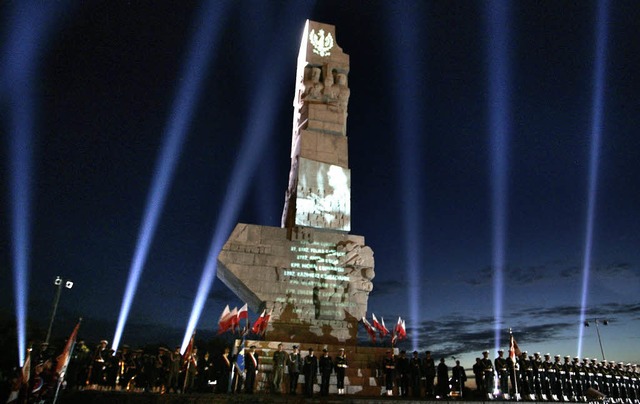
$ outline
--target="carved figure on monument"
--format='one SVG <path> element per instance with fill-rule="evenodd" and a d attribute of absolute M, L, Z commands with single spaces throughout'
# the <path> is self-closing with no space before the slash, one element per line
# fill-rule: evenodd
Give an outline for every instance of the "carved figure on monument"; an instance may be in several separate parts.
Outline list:
<path fill-rule="evenodd" d="M 337 97 L 337 105 L 339 110 L 343 111 L 347 110 L 348 103 L 350 95 L 350 90 L 347 85 L 347 78 L 346 74 L 340 73 L 337 76 L 337 82 L 336 86 L 338 87 L 339 91 Z"/>
<path fill-rule="evenodd" d="M 324 86 L 320 81 L 321 73 L 321 69 L 317 67 L 311 67 L 311 75 L 310 79 L 305 81 L 305 90 L 303 98 L 306 102 L 307 101 L 317 100 L 318 101 L 322 99 L 322 94 Z"/>

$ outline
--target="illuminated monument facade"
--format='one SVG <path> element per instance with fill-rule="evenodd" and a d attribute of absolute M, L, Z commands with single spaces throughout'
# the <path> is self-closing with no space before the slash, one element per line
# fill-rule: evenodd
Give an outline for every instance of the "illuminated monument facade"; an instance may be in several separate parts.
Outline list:
<path fill-rule="evenodd" d="M 348 165 L 348 144 L 346 134 L 347 109 L 350 93 L 348 85 L 349 58 L 337 44 L 334 26 L 307 20 L 298 57 L 291 151 L 291 167 L 280 228 L 246 224 L 237 224 L 218 257 L 218 277 L 256 312 L 273 310 L 267 335 L 268 339 L 291 342 L 355 344 L 358 321 L 366 313 L 368 296 L 373 287 L 374 265 L 373 251 L 365 245 L 364 236 L 350 235 L 351 221 L 350 187 L 351 175 Z"/>

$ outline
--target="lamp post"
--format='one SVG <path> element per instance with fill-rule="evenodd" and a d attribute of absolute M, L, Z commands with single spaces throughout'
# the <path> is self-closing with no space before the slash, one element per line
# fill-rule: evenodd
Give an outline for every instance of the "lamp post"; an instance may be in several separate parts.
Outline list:
<path fill-rule="evenodd" d="M 585 321 L 584 324 L 585 327 L 589 327 L 590 325 L 589 321 L 593 321 L 596 325 L 597 335 L 601 351 L 603 359 L 604 360 L 606 360 L 605 354 L 603 348 L 601 337 L 599 329 L 599 320 L 598 318 L 594 318 Z M 609 321 L 605 319 L 601 321 L 603 325 L 607 326 Z"/>
<path fill-rule="evenodd" d="M 51 334 L 53 324 L 59 301 L 63 287 L 69 289 L 73 288 L 73 282 L 69 280 L 64 280 L 58 275 L 54 281 L 54 284 L 56 288 L 56 293 L 54 299 L 50 320 L 45 342 L 48 345 Z"/>

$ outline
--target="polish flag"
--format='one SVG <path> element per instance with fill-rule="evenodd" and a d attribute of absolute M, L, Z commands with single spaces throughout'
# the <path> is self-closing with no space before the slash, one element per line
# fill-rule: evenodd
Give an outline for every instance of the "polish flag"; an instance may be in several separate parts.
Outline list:
<path fill-rule="evenodd" d="M 372 315 L 373 327 L 379 331 L 382 338 L 388 334 L 388 330 L 379 322 L 378 321 L 374 313 L 372 313 Z"/>
<path fill-rule="evenodd" d="M 383 317 L 381 317 L 381 324 L 382 330 L 381 328 L 382 337 L 384 337 L 389 334 L 389 330 L 387 329 L 385 324 L 384 321 Z"/>
<path fill-rule="evenodd" d="M 230 308 L 227 304 L 221 315 L 218 324 L 219 325 L 218 330 L 218 334 L 221 334 L 227 331 L 228 331 L 232 324 L 233 320 L 232 316 L 236 316 L 228 309 Z"/>
<path fill-rule="evenodd" d="M 405 322 L 399 317 L 396 325 L 394 334 L 396 335 L 398 340 L 402 340 L 402 339 L 406 338 L 406 333 Z"/>
<path fill-rule="evenodd" d="M 260 326 L 260 334 L 264 334 L 266 332 L 268 324 L 270 320 L 273 310 L 273 308 L 272 307 L 269 313 L 270 314 L 265 315 L 264 319 Z"/>
<path fill-rule="evenodd" d="M 262 325 L 265 320 L 266 310 L 267 309 L 265 309 L 254 323 L 250 331 L 254 334 L 259 334 L 262 328 Z"/>
<path fill-rule="evenodd" d="M 74 349 L 81 320 L 81 318 L 75 327 L 66 343 L 65 347 L 63 351 L 57 358 L 56 372 L 58 375 L 60 384 L 64 379 L 68 365 L 70 361 L 73 349 Z"/>
<path fill-rule="evenodd" d="M 514 362 L 512 363 L 516 363 L 516 357 L 518 357 L 522 354 L 520 349 L 512 334 L 510 331 L 509 340 L 509 358 Z"/>
<path fill-rule="evenodd" d="M 368 322 L 364 316 L 362 317 L 362 321 L 366 330 L 372 341 L 374 344 L 376 341 L 376 334 L 373 326 Z"/>

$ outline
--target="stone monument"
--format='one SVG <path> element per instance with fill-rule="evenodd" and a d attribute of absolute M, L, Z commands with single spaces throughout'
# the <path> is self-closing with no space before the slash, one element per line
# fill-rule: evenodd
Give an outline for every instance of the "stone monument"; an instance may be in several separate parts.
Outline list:
<path fill-rule="evenodd" d="M 358 320 L 366 314 L 368 297 L 375 274 L 373 252 L 366 244 L 363 236 L 349 234 L 351 227 L 351 211 L 350 194 L 351 174 L 348 166 L 347 113 L 350 90 L 348 86 L 349 58 L 336 43 L 335 26 L 311 21 L 306 21 L 298 58 L 291 150 L 291 165 L 282 218 L 282 228 L 239 223 L 235 228 L 219 254 L 217 276 L 256 312 L 271 311 L 271 319 L 266 334 L 269 340 L 323 344 L 356 344 Z"/>

